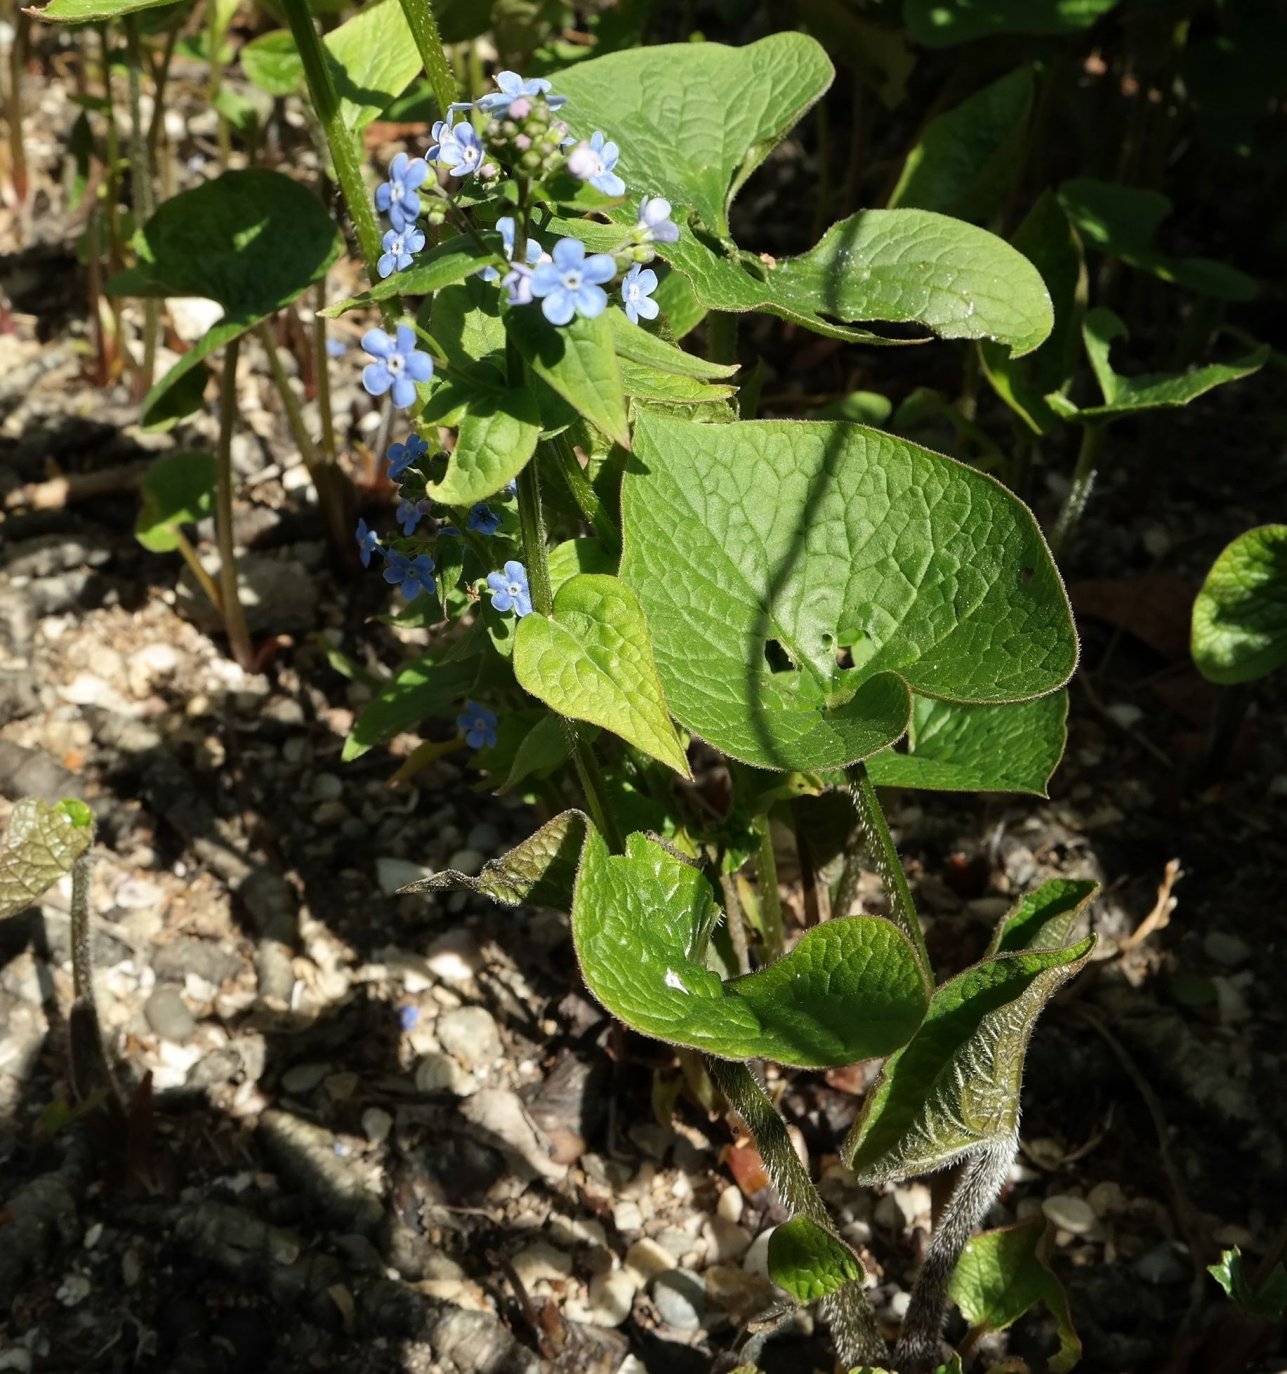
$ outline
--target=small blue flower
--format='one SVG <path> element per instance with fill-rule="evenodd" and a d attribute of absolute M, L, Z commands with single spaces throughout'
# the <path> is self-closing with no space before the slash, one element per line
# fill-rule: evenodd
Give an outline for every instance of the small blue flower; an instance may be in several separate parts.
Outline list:
<path fill-rule="evenodd" d="M 391 585 L 398 585 L 402 596 L 409 601 L 415 599 L 423 590 L 432 595 L 436 592 L 432 576 L 436 565 L 429 554 L 420 554 L 412 558 L 395 550 L 387 554 L 383 576 Z"/>
<path fill-rule="evenodd" d="M 640 316 L 646 319 L 655 319 L 659 312 L 658 303 L 650 298 L 659 283 L 655 272 L 635 264 L 623 280 L 621 286 L 621 295 L 626 315 L 632 323 L 638 324 Z"/>
<path fill-rule="evenodd" d="M 433 363 L 429 355 L 415 349 L 416 338 L 414 330 L 408 325 L 398 325 L 395 337 L 377 328 L 368 329 L 362 340 L 363 349 L 376 360 L 364 368 L 362 382 L 368 393 L 378 397 L 391 390 L 394 407 L 401 409 L 410 408 L 416 401 L 415 383 L 429 382 L 433 375 Z"/>
<path fill-rule="evenodd" d="M 428 443 L 417 434 L 410 434 L 404 443 L 393 443 L 387 451 L 388 475 L 391 480 L 398 481 L 407 469 L 420 460 L 428 451 Z"/>
<path fill-rule="evenodd" d="M 619 149 L 615 142 L 607 141 L 603 132 L 596 131 L 589 141 L 577 144 L 569 154 L 567 164 L 569 172 L 580 180 L 586 181 L 604 194 L 611 196 L 622 196 L 626 189 L 625 182 L 614 170 L 619 159 Z"/>
<path fill-rule="evenodd" d="M 396 271 L 401 271 L 412 264 L 414 254 L 424 248 L 426 240 L 425 234 L 413 225 L 403 231 L 391 229 L 384 236 L 382 242 L 383 253 L 376 264 L 379 277 L 386 279 Z"/>
<path fill-rule="evenodd" d="M 348 350 L 348 345 L 341 340 L 332 338 L 327 338 L 325 344 L 326 353 L 331 358 L 335 359 L 344 356 Z"/>
<path fill-rule="evenodd" d="M 511 479 L 498 495 L 503 499 L 509 500 L 517 498 L 517 477 Z"/>
<path fill-rule="evenodd" d="M 485 151 L 480 136 L 470 123 L 463 121 L 451 128 L 444 130 L 436 150 L 435 160 L 458 177 L 466 177 L 478 171 L 484 160 Z"/>
<path fill-rule="evenodd" d="M 607 307 L 607 296 L 601 284 L 610 281 L 616 274 L 615 260 L 608 254 L 596 254 L 586 257 L 584 243 L 571 237 L 561 239 L 554 245 L 552 262 L 541 264 L 534 269 L 531 281 L 531 294 L 542 299 L 542 312 L 551 323 L 562 325 L 569 323 L 576 314 L 594 319 Z"/>
<path fill-rule="evenodd" d="M 413 502 L 404 498 L 400 503 L 397 509 L 396 516 L 405 536 L 413 535 L 417 526 L 427 510 L 429 503 L 424 500 Z"/>
<path fill-rule="evenodd" d="M 402 1029 L 407 1032 L 413 1030 L 420 1021 L 420 1010 L 413 1005 L 407 1004 L 399 1007 L 399 1022 Z"/>
<path fill-rule="evenodd" d="M 498 723 L 498 715 L 487 707 L 473 701 L 466 701 L 463 712 L 457 717 L 458 730 L 464 734 L 467 744 L 474 749 L 495 747 L 497 740 L 496 728 Z"/>
<path fill-rule="evenodd" d="M 501 518 L 498 513 L 493 512 L 485 502 L 478 502 L 471 507 L 468 518 L 467 527 L 470 531 L 474 531 L 486 536 L 494 535 L 501 523 Z"/>
<path fill-rule="evenodd" d="M 492 114 L 508 107 L 511 102 L 522 96 L 532 98 L 544 94 L 550 110 L 557 110 L 568 101 L 566 96 L 550 95 L 551 84 L 548 80 L 537 78 L 524 80 L 515 72 L 506 70 L 498 73 L 495 79 L 499 91 L 484 96 L 475 102 L 475 108 L 484 113 Z"/>
<path fill-rule="evenodd" d="M 496 230 L 501 234 L 505 259 L 512 262 L 515 254 L 515 239 L 516 225 L 513 216 L 503 216 L 496 221 Z M 535 239 L 528 238 L 525 245 L 525 256 L 528 265 L 534 265 L 544 256 L 543 249 Z M 501 274 L 497 267 L 489 266 L 480 270 L 479 274 L 484 281 L 493 282 L 500 280 Z"/>
<path fill-rule="evenodd" d="M 531 613 L 532 607 L 527 573 L 522 563 L 511 559 L 504 564 L 503 572 L 488 573 L 487 582 L 493 606 L 498 611 L 504 613 L 513 610 L 516 616 L 520 618 Z"/>
<path fill-rule="evenodd" d="M 377 210 L 387 213 L 394 230 L 401 231 L 409 227 L 420 213 L 421 203 L 416 191 L 425 181 L 429 173 L 428 163 L 423 159 L 412 160 L 403 152 L 396 155 L 389 169 L 387 182 L 377 189 L 375 201 Z"/>
<path fill-rule="evenodd" d="M 370 568 L 372 553 L 382 547 L 376 533 L 368 527 L 365 519 L 360 519 L 356 528 L 356 539 L 359 549 L 361 561 L 364 568 Z"/>
<path fill-rule="evenodd" d="M 670 202 L 662 197 L 645 197 L 641 202 L 636 230 L 641 231 L 640 236 L 644 242 L 672 243 L 677 241 L 680 232 L 678 226 L 669 218 L 672 210 Z"/>

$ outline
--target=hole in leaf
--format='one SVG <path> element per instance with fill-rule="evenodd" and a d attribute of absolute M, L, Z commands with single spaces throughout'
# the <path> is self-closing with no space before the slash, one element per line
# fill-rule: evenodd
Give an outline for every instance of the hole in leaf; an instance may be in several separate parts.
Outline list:
<path fill-rule="evenodd" d="M 771 672 L 775 673 L 794 672 L 799 670 L 779 640 L 770 639 L 765 642 L 764 649 L 764 658 Z"/>

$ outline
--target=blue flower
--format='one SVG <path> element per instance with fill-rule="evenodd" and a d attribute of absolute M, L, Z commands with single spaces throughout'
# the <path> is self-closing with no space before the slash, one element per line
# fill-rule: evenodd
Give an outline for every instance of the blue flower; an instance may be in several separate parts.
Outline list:
<path fill-rule="evenodd" d="M 463 178 L 477 172 L 484 160 L 485 151 L 480 136 L 470 123 L 463 121 L 443 131 L 437 148 L 430 150 L 436 161 L 451 171 L 453 175 Z"/>
<path fill-rule="evenodd" d="M 584 244 L 576 238 L 564 238 L 554 245 L 552 262 L 538 265 L 532 273 L 531 294 L 542 299 L 542 312 L 551 323 L 562 325 L 569 323 L 576 314 L 595 319 L 607 306 L 607 296 L 601 286 L 616 275 L 615 261 L 610 254 L 595 254 L 587 258 Z"/>
<path fill-rule="evenodd" d="M 509 500 L 517 497 L 517 477 L 511 479 L 498 495 L 503 499 Z"/>
<path fill-rule="evenodd" d="M 341 340 L 332 338 L 327 338 L 325 344 L 326 353 L 331 358 L 338 358 L 344 356 L 348 350 L 348 345 Z"/>
<path fill-rule="evenodd" d="M 662 197 L 645 197 L 641 202 L 636 230 L 642 232 L 640 236 L 644 242 L 673 243 L 679 238 L 679 227 L 669 218 L 672 208 L 670 202 Z"/>
<path fill-rule="evenodd" d="M 614 170 L 619 159 L 619 149 L 615 142 L 605 140 L 605 134 L 596 131 L 589 141 L 577 144 L 569 154 L 567 164 L 569 172 L 580 180 L 586 181 L 604 194 L 611 196 L 622 196 L 626 189 L 625 183 Z"/>
<path fill-rule="evenodd" d="M 389 478 L 395 481 L 399 480 L 404 472 L 426 454 L 429 446 L 425 440 L 416 434 L 410 434 L 404 443 L 396 443 L 390 446 L 387 453 Z"/>
<path fill-rule="evenodd" d="M 659 283 L 655 272 L 635 264 L 623 279 L 620 290 L 626 315 L 632 323 L 638 324 L 640 316 L 646 319 L 655 319 L 659 312 L 658 303 L 650 298 Z"/>
<path fill-rule="evenodd" d="M 467 527 L 470 531 L 474 531 L 486 536 L 494 535 L 501 523 L 501 518 L 498 513 L 493 512 L 485 502 L 478 502 L 471 507 L 468 518 Z"/>
<path fill-rule="evenodd" d="M 410 408 L 416 401 L 415 383 L 429 382 L 433 374 L 433 363 L 429 355 L 415 349 L 416 338 L 414 330 L 407 324 L 397 326 L 396 337 L 376 327 L 368 330 L 361 341 L 363 349 L 376 360 L 365 366 L 362 377 L 363 386 L 371 396 L 381 396 L 392 389 L 393 405 L 400 409 Z"/>
<path fill-rule="evenodd" d="M 426 501 L 419 501 L 413 502 L 404 498 L 397 508 L 396 517 L 405 535 L 409 537 L 414 534 L 416 528 L 430 504 Z"/>
<path fill-rule="evenodd" d="M 411 558 L 397 551 L 390 551 L 387 555 L 383 576 L 388 583 L 399 586 L 402 596 L 409 601 L 415 599 L 423 590 L 432 595 L 436 592 L 432 576 L 436 565 L 429 554 L 420 554 Z"/>
<path fill-rule="evenodd" d="M 421 209 L 420 199 L 416 192 L 429 175 L 428 163 L 423 159 L 410 160 L 406 152 L 397 154 L 390 165 L 387 182 L 376 190 L 375 204 L 378 210 L 387 214 L 395 230 L 402 231 L 413 223 Z"/>
<path fill-rule="evenodd" d="M 524 96 L 531 98 L 544 94 L 550 110 L 556 110 L 566 103 L 568 97 L 559 95 L 548 95 L 552 85 L 548 80 L 537 78 L 524 80 L 516 72 L 506 70 L 498 73 L 495 79 L 499 90 L 484 96 L 475 102 L 475 108 L 484 113 L 491 114 L 506 108 L 514 100 Z"/>
<path fill-rule="evenodd" d="M 410 228 L 400 231 L 393 228 L 385 234 L 382 241 L 383 253 L 377 264 L 378 275 L 383 279 L 410 266 L 413 260 L 412 255 L 425 247 L 425 234 L 413 224 Z"/>
<path fill-rule="evenodd" d="M 496 221 L 496 230 L 501 234 L 505 259 L 512 263 L 515 253 L 515 237 L 516 225 L 513 216 L 503 216 Z M 535 239 L 528 238 L 525 245 L 525 256 L 528 265 L 535 265 L 544 255 L 543 249 Z M 500 271 L 495 267 L 489 266 L 480 270 L 479 274 L 483 280 L 490 282 L 500 280 Z"/>
<path fill-rule="evenodd" d="M 476 749 L 495 747 L 497 740 L 496 728 L 498 723 L 498 716 L 487 707 L 473 701 L 466 701 L 463 712 L 457 717 L 457 725 L 470 747 Z"/>
<path fill-rule="evenodd" d="M 487 582 L 493 606 L 498 611 L 504 613 L 513 610 L 516 616 L 521 617 L 531 613 L 532 607 L 527 573 L 523 565 L 515 560 L 509 560 L 504 565 L 503 572 L 488 573 Z"/>
<path fill-rule="evenodd" d="M 359 549 L 361 561 L 364 568 L 370 568 L 372 553 L 382 547 L 376 533 L 368 527 L 365 519 L 360 519 L 356 528 L 356 538 Z"/>
<path fill-rule="evenodd" d="M 402 1029 L 407 1032 L 415 1028 L 420 1019 L 420 1010 L 413 1005 L 408 1004 L 399 1007 L 399 1022 Z"/>

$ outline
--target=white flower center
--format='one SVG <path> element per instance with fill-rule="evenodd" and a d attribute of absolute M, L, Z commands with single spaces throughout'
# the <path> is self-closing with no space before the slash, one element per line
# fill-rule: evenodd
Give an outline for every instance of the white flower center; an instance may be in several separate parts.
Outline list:
<path fill-rule="evenodd" d="M 516 597 L 520 595 L 522 591 L 522 585 L 516 582 L 510 582 L 507 586 L 507 590 L 511 597 Z"/>
<path fill-rule="evenodd" d="M 405 359 L 399 354 L 395 354 L 386 359 L 386 366 L 388 371 L 395 376 L 400 374 L 405 369 Z"/>
<path fill-rule="evenodd" d="M 582 286 L 582 272 L 578 269 L 572 269 L 564 274 L 564 285 L 567 290 L 576 292 Z"/>

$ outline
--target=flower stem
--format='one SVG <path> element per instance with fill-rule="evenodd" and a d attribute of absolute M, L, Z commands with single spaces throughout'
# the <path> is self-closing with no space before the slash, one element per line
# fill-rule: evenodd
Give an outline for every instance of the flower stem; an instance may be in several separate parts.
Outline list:
<path fill-rule="evenodd" d="M 29 181 L 22 123 L 22 90 L 27 58 L 32 17 L 23 6 L 17 5 L 13 20 L 13 30 L 9 53 L 8 134 L 10 160 L 9 173 L 15 205 L 20 206 L 26 203 Z"/>
<path fill-rule="evenodd" d="M 223 618 L 222 597 L 218 587 L 201 562 L 194 547 L 181 530 L 176 528 L 173 532 L 177 548 L 194 577 L 222 619 Z"/>
<path fill-rule="evenodd" d="M 403 12 L 421 58 L 441 115 L 445 118 L 449 104 L 457 99 L 458 91 L 456 80 L 447 61 L 431 0 L 401 0 Z"/>
<path fill-rule="evenodd" d="M 1049 538 L 1051 550 L 1057 556 L 1063 552 L 1068 539 L 1079 521 L 1093 487 L 1106 434 L 1106 425 L 1090 423 L 1085 425 L 1070 487 Z"/>
<path fill-rule="evenodd" d="M 600 496 L 582 467 L 564 432 L 549 440 L 551 450 L 557 458 L 560 474 L 585 519 L 607 552 L 619 557 L 622 547 L 620 531 Z"/>
<path fill-rule="evenodd" d="M 759 845 L 757 855 L 758 885 L 766 956 L 770 962 L 776 962 L 784 953 L 784 931 L 775 852 L 773 848 L 772 827 L 769 815 L 766 813 L 757 818 L 756 828 L 759 834 Z"/>
<path fill-rule="evenodd" d="M 124 20 L 128 59 L 127 63 L 130 116 L 130 136 L 129 151 L 133 192 L 137 217 L 140 224 L 146 224 L 154 212 L 155 198 L 151 158 L 141 113 L 141 87 L 142 55 L 136 14 L 127 14 Z M 144 300 L 143 356 L 138 379 L 139 392 L 143 395 L 152 388 L 159 329 L 160 301 L 152 296 Z"/>
<path fill-rule="evenodd" d="M 234 338 L 225 348 L 220 397 L 220 428 L 217 452 L 217 482 L 215 512 L 215 529 L 220 561 L 219 575 L 221 609 L 233 659 L 244 669 L 249 669 L 254 659 L 253 647 L 239 596 L 237 570 L 233 534 L 232 485 L 233 479 L 231 450 L 232 430 L 237 412 L 236 373 L 240 340 Z"/>
<path fill-rule="evenodd" d="M 326 348 L 327 336 L 327 320 L 315 312 L 313 323 L 313 335 L 317 397 L 322 429 L 322 448 L 328 462 L 335 463 L 337 453 L 329 371 L 329 355 Z M 316 298 L 318 312 L 325 306 L 327 297 L 326 281 L 324 277 L 316 286 Z"/>

